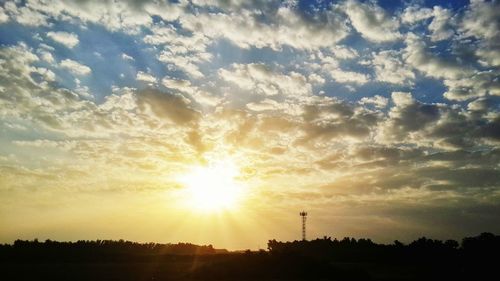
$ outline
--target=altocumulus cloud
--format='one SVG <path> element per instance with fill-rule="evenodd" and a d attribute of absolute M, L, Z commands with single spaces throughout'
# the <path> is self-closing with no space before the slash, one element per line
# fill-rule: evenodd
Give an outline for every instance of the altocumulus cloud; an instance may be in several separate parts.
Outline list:
<path fill-rule="evenodd" d="M 79 44 L 79 40 L 77 35 L 73 33 L 63 32 L 47 32 L 47 37 L 53 40 L 58 43 L 62 44 L 68 48 L 72 48 Z"/>

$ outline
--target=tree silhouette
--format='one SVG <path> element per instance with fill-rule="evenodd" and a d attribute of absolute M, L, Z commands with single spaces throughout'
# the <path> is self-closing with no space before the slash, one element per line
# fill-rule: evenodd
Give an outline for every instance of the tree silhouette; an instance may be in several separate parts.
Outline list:
<path fill-rule="evenodd" d="M 393 244 L 379 244 L 364 238 L 358 239 L 347 237 L 339 240 L 325 237 L 308 241 L 296 241 L 282 242 L 274 239 L 268 241 L 267 251 L 230 252 L 223 250 L 217 250 L 211 245 L 196 245 L 188 243 L 167 244 L 151 243 L 139 243 L 122 240 L 81 240 L 74 242 L 16 240 L 13 244 L 0 244 L 0 269 L 2 280 L 150 280 L 154 279 L 173 280 L 189 280 L 193 279 L 208 280 L 275 280 L 279 279 L 298 280 L 370 280 L 372 274 L 376 274 L 378 280 L 384 280 L 383 275 L 392 280 L 486 280 L 486 277 L 496 273 L 496 260 L 490 257 L 500 252 L 500 236 L 489 233 L 483 233 L 477 237 L 465 237 L 460 245 L 456 240 L 438 240 L 422 237 L 408 244 L 396 240 Z"/>

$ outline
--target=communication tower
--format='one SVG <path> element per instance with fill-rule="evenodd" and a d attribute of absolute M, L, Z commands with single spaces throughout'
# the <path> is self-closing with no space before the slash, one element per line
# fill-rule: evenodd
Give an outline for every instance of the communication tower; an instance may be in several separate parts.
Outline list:
<path fill-rule="evenodd" d="M 301 216 L 302 220 L 302 240 L 305 241 L 306 239 L 306 226 L 307 214 L 308 216 L 307 212 L 303 211 L 298 214 Z"/>

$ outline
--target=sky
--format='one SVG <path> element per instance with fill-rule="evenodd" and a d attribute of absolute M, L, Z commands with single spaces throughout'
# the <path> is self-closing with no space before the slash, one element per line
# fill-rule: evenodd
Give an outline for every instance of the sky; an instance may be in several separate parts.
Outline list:
<path fill-rule="evenodd" d="M 458 239 L 486 231 L 500 233 L 500 3 L 496 1 L 329 1 L 321 0 L 299 1 L 188 0 L 170 1 L 90 1 L 29 0 L 0 2 L 0 244 L 30 238 L 61 240 L 122 239 L 137 241 L 174 242 L 183 241 L 230 249 L 265 248 L 268 239 L 293 240 L 301 238 L 300 210 L 308 211 L 307 238 L 322 237 L 368 237 L 377 242 L 408 241 L 424 236 L 439 239 Z"/>

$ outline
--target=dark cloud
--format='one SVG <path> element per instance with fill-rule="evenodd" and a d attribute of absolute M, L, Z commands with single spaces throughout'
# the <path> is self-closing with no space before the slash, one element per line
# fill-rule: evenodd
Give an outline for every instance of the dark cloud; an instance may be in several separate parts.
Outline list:
<path fill-rule="evenodd" d="M 456 169 L 452 169 L 449 167 L 432 167 L 422 168 L 415 171 L 415 175 L 418 177 L 431 179 L 435 181 L 444 181 L 455 188 L 460 188 L 467 187 L 465 188 L 488 187 L 496 187 L 500 185 L 500 172 L 498 169 L 490 168 L 481 168 L 483 167 L 473 168 L 463 167 Z"/>
<path fill-rule="evenodd" d="M 199 112 L 191 108 L 189 100 L 180 95 L 175 95 L 167 93 L 154 89 L 148 89 L 137 92 L 138 105 L 141 110 L 144 110 L 149 107 L 153 113 L 159 118 L 164 118 L 168 119 L 176 124 L 181 125 L 196 124 L 199 120 L 201 116 Z"/>
<path fill-rule="evenodd" d="M 377 112 L 372 112 L 360 107 L 344 102 L 333 101 L 323 104 L 312 104 L 304 106 L 303 120 L 302 129 L 306 136 L 298 142 L 301 143 L 306 143 L 312 140 L 319 139 L 323 141 L 332 141 L 336 138 L 350 137 L 351 138 L 362 139 L 367 137 L 375 126 L 380 121 L 381 115 Z"/>
<path fill-rule="evenodd" d="M 441 114 L 439 105 L 421 103 L 413 99 L 410 94 L 404 93 L 393 93 L 393 100 L 396 105 L 390 109 L 389 116 L 386 122 L 387 130 L 384 132 L 388 138 L 405 138 L 409 133 L 421 130 L 440 119 Z"/>
<path fill-rule="evenodd" d="M 477 136 L 485 138 L 489 138 L 498 141 L 500 141 L 500 116 L 493 119 L 495 120 L 485 122 L 484 125 L 480 126 L 477 130 Z"/>

